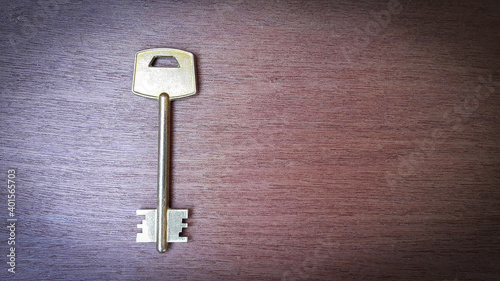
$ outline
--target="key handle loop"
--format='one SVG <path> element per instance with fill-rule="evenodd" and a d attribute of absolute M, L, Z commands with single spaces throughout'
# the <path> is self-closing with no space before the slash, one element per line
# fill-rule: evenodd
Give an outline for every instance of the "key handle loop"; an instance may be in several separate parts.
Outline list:
<path fill-rule="evenodd" d="M 132 91 L 136 94 L 147 98 L 158 99 L 162 93 L 167 93 L 171 100 L 187 97 L 196 94 L 196 82 L 194 57 L 192 53 L 178 49 L 164 48 L 157 48 L 140 51 L 136 54 L 134 75 Z M 152 64 L 156 59 L 162 57 L 172 57 L 176 59 L 178 63 L 178 67 L 156 67 Z"/>

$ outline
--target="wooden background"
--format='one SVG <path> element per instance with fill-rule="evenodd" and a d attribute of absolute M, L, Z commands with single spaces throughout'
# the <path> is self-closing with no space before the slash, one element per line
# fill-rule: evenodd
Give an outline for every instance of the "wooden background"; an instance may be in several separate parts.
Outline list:
<path fill-rule="evenodd" d="M 1 242 L 0 246 L 1 280 L 500 280 L 500 68 L 500 6 L 498 1 L 169 1 L 48 1 L 1 1 L 1 79 L 0 196 Z M 153 244 L 134 243 L 139 221 L 135 209 L 155 207 L 157 140 L 157 103 L 131 94 L 134 54 L 142 49 L 173 46 L 196 54 L 199 87 L 197 96 L 174 103 L 173 189 L 171 207 L 190 209 L 188 243 L 172 245 L 166 254 L 158 255 Z M 7 273 L 7 168 L 17 168 L 17 274 Z"/>

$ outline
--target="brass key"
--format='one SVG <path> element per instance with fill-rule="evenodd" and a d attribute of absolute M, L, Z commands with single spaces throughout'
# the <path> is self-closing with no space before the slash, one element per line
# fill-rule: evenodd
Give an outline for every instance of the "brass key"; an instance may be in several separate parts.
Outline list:
<path fill-rule="evenodd" d="M 157 197 L 157 209 L 137 210 L 137 215 L 142 215 L 146 217 L 138 227 L 142 229 L 142 233 L 137 234 L 136 242 L 156 242 L 158 252 L 162 253 L 166 251 L 169 242 L 187 242 L 187 237 L 178 236 L 183 228 L 187 228 L 187 223 L 183 223 L 183 219 L 188 219 L 188 209 L 169 209 L 170 170 L 171 110 L 170 104 L 172 100 L 186 97 L 196 94 L 195 66 L 193 54 L 182 50 L 163 48 L 145 50 L 136 54 L 133 87 L 133 91 L 136 95 L 159 100 L 158 167 Z M 161 59 L 172 59 L 177 61 L 177 65 L 168 67 L 156 66 L 155 62 Z"/>

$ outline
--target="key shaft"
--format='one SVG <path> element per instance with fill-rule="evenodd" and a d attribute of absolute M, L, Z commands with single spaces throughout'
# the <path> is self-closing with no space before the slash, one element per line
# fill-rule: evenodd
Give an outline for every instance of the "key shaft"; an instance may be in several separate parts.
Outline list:
<path fill-rule="evenodd" d="M 169 204 L 170 182 L 170 164 L 171 154 L 170 150 L 171 146 L 171 120 L 170 99 L 168 94 L 164 93 L 159 96 L 159 124 L 158 141 L 159 145 L 158 154 L 158 175 L 157 198 L 157 208 L 158 212 L 157 219 L 157 229 L 156 234 L 157 248 L 158 252 L 165 252 L 168 246 L 167 239 L 167 211 Z"/>

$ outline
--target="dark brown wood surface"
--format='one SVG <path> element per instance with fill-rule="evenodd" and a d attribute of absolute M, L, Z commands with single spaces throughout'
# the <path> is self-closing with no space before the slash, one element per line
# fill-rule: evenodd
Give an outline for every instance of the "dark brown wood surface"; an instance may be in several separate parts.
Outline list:
<path fill-rule="evenodd" d="M 0 24 L 1 97 L 0 168 L 1 280 L 474 280 L 500 280 L 500 6 L 498 1 L 154 1 L 51 1 L 2 1 Z M 173 244 L 165 255 L 156 253 L 154 245 L 134 242 L 140 217 L 135 216 L 136 209 L 156 206 L 157 102 L 131 94 L 131 87 L 135 52 L 154 47 L 173 47 L 196 54 L 199 87 L 197 96 L 174 102 L 173 173 L 172 208 L 190 208 L 188 243 Z M 8 271 L 7 169 L 16 168 L 16 274 Z"/>

